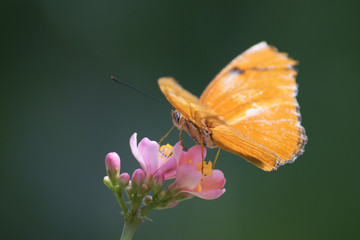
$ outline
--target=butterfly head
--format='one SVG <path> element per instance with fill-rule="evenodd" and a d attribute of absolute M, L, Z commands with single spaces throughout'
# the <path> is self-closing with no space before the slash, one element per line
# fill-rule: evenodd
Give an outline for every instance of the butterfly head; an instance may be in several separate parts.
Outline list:
<path fill-rule="evenodd" d="M 176 110 L 172 110 L 172 120 L 175 126 L 180 129 L 182 124 L 181 122 L 182 118 L 183 118 L 181 113 L 180 112 Z"/>

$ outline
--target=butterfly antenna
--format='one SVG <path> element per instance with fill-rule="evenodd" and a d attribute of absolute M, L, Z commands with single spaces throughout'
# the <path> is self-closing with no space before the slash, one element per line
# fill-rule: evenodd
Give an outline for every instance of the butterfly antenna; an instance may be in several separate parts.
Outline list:
<path fill-rule="evenodd" d="M 160 145 L 165 138 L 170 134 L 173 129 L 174 129 L 175 125 L 173 125 L 169 131 L 159 140 L 158 144 Z"/>
<path fill-rule="evenodd" d="M 130 89 L 135 90 L 135 91 L 144 95 L 170 108 L 172 108 L 172 106 L 166 102 L 162 101 L 155 97 L 141 90 L 140 90 L 133 86 L 125 82 L 119 80 L 112 76 L 110 78 L 114 81 L 120 84 L 130 88 Z"/>

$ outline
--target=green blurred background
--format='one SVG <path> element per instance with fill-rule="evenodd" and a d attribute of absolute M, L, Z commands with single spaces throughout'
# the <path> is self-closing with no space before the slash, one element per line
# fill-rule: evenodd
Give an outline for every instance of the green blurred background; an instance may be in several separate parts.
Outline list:
<path fill-rule="evenodd" d="M 136 239 L 353 239 L 359 236 L 359 210 L 360 196 L 358 175 L 359 163 L 359 100 L 360 8 L 359 1 L 168 1 L 153 0 L 123 1 L 118 0 L 100 1 L 89 0 L 61 1 L 38 0 L 28 1 L 2 1 L 1 6 L 1 120 L 1 234 L 3 239 L 119 239 L 123 223 L 116 200 L 101 181 L 105 175 L 104 158 L 107 152 L 116 151 L 122 158 L 122 170 L 131 172 L 139 166 L 131 154 L 128 142 L 132 133 L 137 131 L 139 139 L 146 137 L 157 140 L 172 126 L 169 109 L 110 80 L 111 74 L 165 100 L 157 86 L 157 79 L 162 76 L 172 76 L 193 93 L 199 95 L 213 77 L 233 58 L 254 44 L 264 40 L 300 61 L 298 78 L 299 90 L 298 99 L 309 141 L 302 156 L 293 164 L 289 164 L 272 173 L 264 172 L 236 156 L 222 152 L 217 165 L 225 174 L 227 191 L 221 198 L 211 201 L 196 199 L 189 200 L 172 209 L 152 212 L 149 216 L 155 221 L 142 223 L 135 235 Z M 178 140 L 174 131 L 168 141 L 173 144 Z M 184 137 L 187 144 L 192 144 L 188 137 Z M 211 160 L 216 151 L 208 153 Z"/>

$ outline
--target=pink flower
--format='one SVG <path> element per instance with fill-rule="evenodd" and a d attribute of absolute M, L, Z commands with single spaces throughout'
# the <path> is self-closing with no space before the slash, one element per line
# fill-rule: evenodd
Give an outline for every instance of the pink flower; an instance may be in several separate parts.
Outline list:
<path fill-rule="evenodd" d="M 203 148 L 203 158 L 202 156 L 202 149 L 200 145 L 193 146 L 188 152 L 182 152 L 183 149 L 179 141 L 173 148 L 169 145 L 164 145 L 160 147 L 156 141 L 152 141 L 147 138 L 143 138 L 137 146 L 137 135 L 135 132 L 130 139 L 130 146 L 133 154 L 140 164 L 147 176 L 156 174 L 159 178 L 163 173 L 164 177 L 164 180 L 176 177 L 175 183 L 182 191 L 204 199 L 215 199 L 221 196 L 226 191 L 223 187 L 225 183 L 224 174 L 219 170 L 212 170 L 212 162 L 206 163 L 201 159 L 206 157 L 206 149 Z"/>
<path fill-rule="evenodd" d="M 147 176 L 152 175 L 156 172 L 164 174 L 164 178 L 167 179 L 174 178 L 175 174 L 176 163 L 174 158 L 170 158 L 173 154 L 173 148 L 169 144 L 159 147 L 159 145 L 156 141 L 152 141 L 147 138 L 143 138 L 137 146 L 137 135 L 135 132 L 130 139 L 130 144 L 131 150 L 134 156 L 138 161 L 145 172 Z"/>
<path fill-rule="evenodd" d="M 201 145 L 192 146 L 187 152 L 183 152 L 179 141 L 174 147 L 173 152 L 174 157 L 177 163 L 176 172 L 176 179 L 175 181 L 178 187 L 182 188 L 182 191 L 201 198 L 209 200 L 211 199 L 215 199 L 221 196 L 226 190 L 222 187 L 225 185 L 225 181 L 224 174 L 219 170 L 213 170 L 211 161 L 207 164 L 202 161 Z M 203 155 L 205 159 L 207 149 L 203 148 Z"/>

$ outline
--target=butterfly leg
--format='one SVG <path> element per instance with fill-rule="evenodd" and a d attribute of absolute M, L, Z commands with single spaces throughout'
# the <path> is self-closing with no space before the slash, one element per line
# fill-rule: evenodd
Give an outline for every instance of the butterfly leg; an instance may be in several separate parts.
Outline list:
<path fill-rule="evenodd" d="M 202 159 L 202 168 L 201 172 L 203 173 L 204 167 L 204 149 L 203 136 L 200 132 L 199 130 L 200 136 L 201 151 Z"/>
<path fill-rule="evenodd" d="M 160 145 L 163 140 L 170 134 L 173 129 L 174 129 L 175 125 L 173 125 L 169 131 L 159 140 L 158 144 Z"/>
<path fill-rule="evenodd" d="M 218 148 L 218 150 L 213 164 L 212 168 L 214 169 L 216 162 L 220 153 L 221 148 Z"/>
<path fill-rule="evenodd" d="M 179 139 L 183 148 L 187 151 L 189 150 L 185 147 L 185 146 L 181 138 L 182 130 L 182 128 L 180 128 L 179 135 Z"/>

